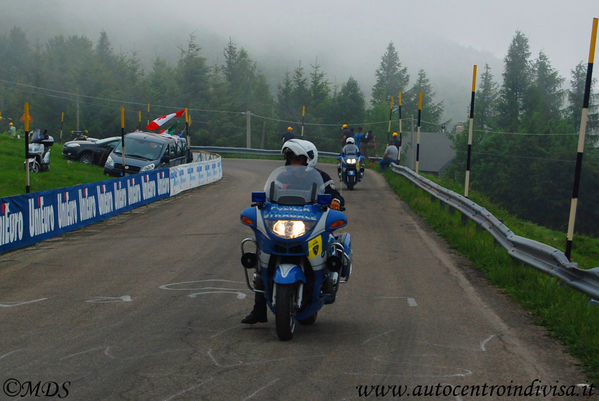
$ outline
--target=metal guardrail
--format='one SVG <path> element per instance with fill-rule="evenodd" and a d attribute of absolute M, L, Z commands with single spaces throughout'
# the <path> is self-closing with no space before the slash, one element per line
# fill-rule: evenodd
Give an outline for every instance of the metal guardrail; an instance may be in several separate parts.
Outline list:
<path fill-rule="evenodd" d="M 249 148 L 239 147 L 228 147 L 206 146 L 190 146 L 192 151 L 203 151 L 224 154 L 243 154 L 266 155 L 270 155 L 281 156 L 281 150 L 270 150 Z M 330 157 L 337 157 L 340 153 L 332 152 L 324 152 L 318 151 L 319 156 Z"/>
<path fill-rule="evenodd" d="M 486 209 L 465 197 L 447 189 L 419 175 L 407 168 L 393 163 L 391 167 L 392 171 L 403 176 L 416 185 L 433 196 L 462 213 L 462 215 L 472 220 L 489 232 L 501 246 L 505 248 L 511 256 L 545 273 L 555 277 L 572 287 L 595 299 L 599 299 L 599 267 L 586 270 L 578 268 L 577 264 L 569 261 L 563 252 L 546 244 L 516 235 Z"/>
<path fill-rule="evenodd" d="M 563 252 L 546 244 L 516 235 L 486 209 L 465 197 L 447 189 L 417 174 L 406 167 L 391 163 L 392 171 L 403 176 L 419 187 L 446 204 L 461 212 L 465 216 L 487 230 L 501 246 L 505 248 L 511 256 L 545 273 L 555 277 L 572 287 L 595 299 L 599 299 L 599 267 L 586 270 L 578 268 L 577 264 L 569 261 Z M 280 155 L 280 150 L 269 150 L 235 147 L 192 146 L 191 150 L 219 153 L 269 155 Z M 319 152 L 319 155 L 327 157 L 337 157 L 339 153 L 331 152 Z"/>

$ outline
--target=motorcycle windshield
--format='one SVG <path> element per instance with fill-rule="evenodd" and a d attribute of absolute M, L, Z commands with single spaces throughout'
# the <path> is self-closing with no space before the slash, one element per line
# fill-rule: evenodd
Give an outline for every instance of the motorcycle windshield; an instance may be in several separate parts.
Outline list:
<path fill-rule="evenodd" d="M 270 175 L 265 185 L 265 190 L 268 201 L 283 205 L 299 206 L 307 204 L 316 203 L 319 194 L 324 194 L 325 185 L 319 172 L 314 168 L 303 166 L 283 166 L 274 170 Z"/>

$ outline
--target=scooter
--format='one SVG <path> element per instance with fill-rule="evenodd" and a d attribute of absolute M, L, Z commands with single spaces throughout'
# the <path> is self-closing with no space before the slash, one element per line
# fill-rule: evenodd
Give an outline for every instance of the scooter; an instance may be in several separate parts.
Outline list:
<path fill-rule="evenodd" d="M 39 127 L 30 133 L 30 142 L 28 145 L 28 155 L 29 171 L 33 173 L 37 173 L 41 171 L 50 171 L 50 149 L 54 143 L 54 138 L 48 135 L 46 129 L 42 135 Z"/>
<path fill-rule="evenodd" d="M 341 181 L 346 185 L 349 190 L 353 190 L 355 185 L 363 178 L 364 172 L 363 162 L 365 158 L 358 153 L 357 155 L 347 155 L 342 153 L 338 158 L 339 161 L 338 166 L 338 175 Z"/>
<path fill-rule="evenodd" d="M 324 305 L 334 303 L 339 285 L 348 281 L 352 271 L 351 236 L 347 233 L 334 236 L 334 231 L 347 225 L 347 218 L 343 212 L 330 209 L 331 195 L 324 193 L 325 185 L 319 172 L 315 169 L 303 166 L 284 166 L 276 169 L 270 174 L 265 186 L 265 192 L 252 192 L 252 206 L 241 211 L 241 222 L 253 230 L 255 238 L 246 238 L 241 242 L 242 263 L 248 288 L 264 296 L 268 306 L 275 315 L 276 331 L 279 339 L 285 341 L 293 338 L 297 322 L 306 325 L 313 324 L 316 320 L 318 312 Z M 248 273 L 249 269 L 255 269 L 252 285 Z"/>

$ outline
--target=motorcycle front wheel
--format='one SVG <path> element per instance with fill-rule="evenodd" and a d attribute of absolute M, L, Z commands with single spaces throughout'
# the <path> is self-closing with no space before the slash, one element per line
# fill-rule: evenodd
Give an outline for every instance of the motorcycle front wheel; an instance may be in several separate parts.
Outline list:
<path fill-rule="evenodd" d="M 296 312 L 295 307 L 296 290 L 294 285 L 286 284 L 276 284 L 276 300 L 275 311 L 276 331 L 280 340 L 287 341 L 292 339 L 296 325 L 296 320 L 295 316 Z"/>
<path fill-rule="evenodd" d="M 32 173 L 36 173 L 40 172 L 40 165 L 36 160 L 30 163 L 30 172 Z"/>

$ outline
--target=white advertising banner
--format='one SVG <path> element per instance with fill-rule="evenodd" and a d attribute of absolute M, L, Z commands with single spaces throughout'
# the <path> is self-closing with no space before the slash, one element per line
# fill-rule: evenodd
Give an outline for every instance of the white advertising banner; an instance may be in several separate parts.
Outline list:
<path fill-rule="evenodd" d="M 190 163 L 170 168 L 170 195 L 173 196 L 181 192 L 217 181 L 222 178 L 222 165 L 220 156 L 214 155 L 214 158 L 202 161 Z"/>

